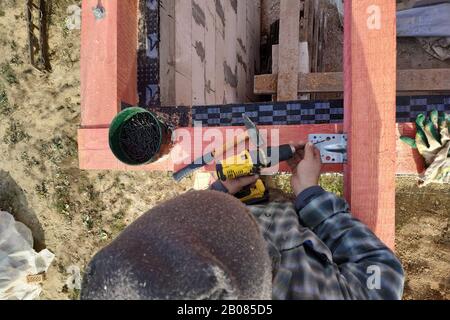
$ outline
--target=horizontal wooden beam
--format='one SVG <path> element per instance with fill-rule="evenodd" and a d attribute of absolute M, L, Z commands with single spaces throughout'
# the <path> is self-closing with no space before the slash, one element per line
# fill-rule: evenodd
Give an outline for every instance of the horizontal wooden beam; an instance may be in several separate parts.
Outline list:
<path fill-rule="evenodd" d="M 397 92 L 430 91 L 450 91 L 450 69 L 423 69 L 421 70 L 399 70 L 397 73 Z M 299 74 L 298 93 L 304 93 L 337 92 L 343 92 L 344 84 L 342 72 L 330 72 L 328 73 L 319 73 Z M 277 74 L 267 74 L 265 75 L 259 75 L 255 76 L 254 89 L 255 94 L 265 94 L 269 95 L 277 93 Z"/>
<path fill-rule="evenodd" d="M 298 93 L 329 92 L 343 92 L 343 72 L 334 72 L 332 73 L 299 73 Z M 277 91 L 277 74 L 267 74 L 263 75 L 259 75 L 255 76 L 254 89 L 255 94 L 275 94 Z"/>
<path fill-rule="evenodd" d="M 126 166 L 118 161 L 111 152 L 108 142 L 108 128 L 90 129 L 78 129 L 79 161 L 80 168 L 86 170 L 112 170 L 133 171 L 137 170 L 150 171 L 175 171 L 183 167 L 185 162 L 176 164 L 180 159 L 191 160 L 203 154 L 211 143 L 207 137 L 219 134 L 226 136 L 228 130 L 228 136 L 232 137 L 236 135 L 240 127 L 222 127 L 202 128 L 198 133 L 194 133 L 195 128 L 181 128 L 176 131 L 175 136 L 187 135 L 188 143 L 177 143 L 169 155 L 150 165 L 135 167 Z M 273 141 L 274 145 L 294 142 L 307 141 L 309 133 L 342 133 L 342 125 L 334 124 L 323 124 L 321 125 L 300 125 L 278 126 L 259 126 L 261 131 L 266 130 L 269 138 L 273 134 L 279 137 L 278 142 Z M 400 135 L 415 137 L 415 126 L 411 123 L 397 124 L 397 174 L 416 174 L 423 171 L 424 165 L 421 156 L 399 140 Z M 343 165 L 324 165 L 324 172 L 343 172 Z M 290 172 L 290 168 L 286 164 L 282 164 L 277 171 L 282 172 Z M 205 169 L 212 171 L 214 167 L 209 167 Z"/>

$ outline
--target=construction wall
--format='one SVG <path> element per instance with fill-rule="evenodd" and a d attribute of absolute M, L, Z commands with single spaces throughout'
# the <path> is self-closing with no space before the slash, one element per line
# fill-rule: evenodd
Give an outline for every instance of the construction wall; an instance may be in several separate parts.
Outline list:
<path fill-rule="evenodd" d="M 260 20 L 261 9 L 259 0 L 246 1 L 230 0 L 161 0 L 160 15 L 160 51 L 161 55 L 160 64 L 160 89 L 162 105 L 182 105 L 186 106 L 237 103 L 254 101 L 253 88 L 253 79 L 255 72 L 259 70 Z"/>

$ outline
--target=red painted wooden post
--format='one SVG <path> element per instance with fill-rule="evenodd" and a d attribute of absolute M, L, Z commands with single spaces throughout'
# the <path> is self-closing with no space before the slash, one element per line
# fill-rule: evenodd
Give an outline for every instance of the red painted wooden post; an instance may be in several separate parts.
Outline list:
<path fill-rule="evenodd" d="M 94 16 L 93 10 L 99 4 L 99 0 L 83 0 L 82 5 L 81 58 L 81 127 L 107 127 L 120 109 L 121 101 L 131 104 L 137 104 L 137 12 L 137 0 L 110 0 L 100 2 L 104 10 L 104 18 L 98 18 Z"/>
<path fill-rule="evenodd" d="M 345 119 L 344 130 L 349 136 L 348 163 L 345 167 L 345 195 L 351 206 L 353 214 L 364 222 L 390 247 L 394 249 L 395 237 L 395 189 L 396 155 L 396 67 L 396 2 L 388 0 L 345 0 L 344 62 L 344 73 Z"/>

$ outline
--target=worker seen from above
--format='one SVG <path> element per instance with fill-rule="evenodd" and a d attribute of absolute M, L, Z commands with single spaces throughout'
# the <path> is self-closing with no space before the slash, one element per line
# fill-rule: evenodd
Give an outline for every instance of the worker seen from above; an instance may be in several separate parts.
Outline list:
<path fill-rule="evenodd" d="M 365 225 L 353 217 L 346 201 L 323 189 L 318 185 L 322 164 L 319 152 L 312 143 L 297 149 L 296 157 L 290 161 L 293 171 L 291 185 L 296 197 L 294 202 L 276 202 L 247 206 L 233 196 L 259 179 L 257 175 L 216 182 L 207 191 L 191 191 L 157 206 L 142 216 L 127 228 L 108 246 L 96 254 L 88 266 L 82 284 L 81 299 L 179 299 L 183 300 L 228 299 L 275 299 L 279 300 L 310 299 L 338 300 L 367 299 L 401 299 L 404 285 L 404 274 L 401 263 L 392 251 Z"/>

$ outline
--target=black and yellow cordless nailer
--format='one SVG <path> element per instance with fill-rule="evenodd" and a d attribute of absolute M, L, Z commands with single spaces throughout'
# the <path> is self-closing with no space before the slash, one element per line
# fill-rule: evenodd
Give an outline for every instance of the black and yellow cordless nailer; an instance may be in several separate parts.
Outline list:
<path fill-rule="evenodd" d="M 251 141 L 257 148 L 255 151 L 245 150 L 241 153 L 219 162 L 216 166 L 217 177 L 222 181 L 225 181 L 242 177 L 260 174 L 262 169 L 272 167 L 281 162 L 289 160 L 293 157 L 296 151 L 294 147 L 288 144 L 277 147 L 267 147 L 256 126 L 246 115 L 243 115 L 245 124 Z M 257 204 L 268 200 L 268 192 L 262 180 L 258 179 L 254 185 L 247 188 L 235 195 L 238 199 L 247 204 Z"/>
<path fill-rule="evenodd" d="M 281 162 L 291 159 L 294 155 L 296 151 L 294 147 L 290 145 L 282 145 L 278 147 L 269 147 L 268 149 L 255 124 L 244 114 L 243 117 L 247 132 L 245 135 L 239 136 L 237 142 L 229 145 L 225 145 L 209 153 L 204 155 L 189 165 L 174 173 L 173 178 L 177 181 L 179 181 L 194 171 L 216 161 L 216 170 L 218 177 L 221 181 L 225 181 L 247 176 L 258 175 L 262 169 L 274 166 Z M 258 178 L 258 181 L 252 186 L 235 195 L 238 199 L 247 204 L 255 204 L 263 202 L 268 198 L 268 193 L 262 180 Z M 248 140 L 256 146 L 256 150 L 246 150 L 239 154 L 228 158 L 220 162 L 216 159 L 230 149 Z"/>

